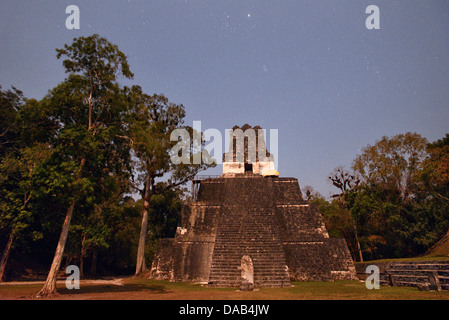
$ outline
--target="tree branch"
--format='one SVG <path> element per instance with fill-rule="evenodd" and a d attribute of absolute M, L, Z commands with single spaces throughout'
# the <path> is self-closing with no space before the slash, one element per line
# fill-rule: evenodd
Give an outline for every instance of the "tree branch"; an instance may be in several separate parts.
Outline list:
<path fill-rule="evenodd" d="M 435 194 L 440 197 L 447 201 L 449 201 L 449 198 L 446 197 L 434 191 Z"/>
<path fill-rule="evenodd" d="M 127 140 L 131 142 L 131 146 L 135 145 L 134 144 L 133 138 L 132 140 L 130 137 L 126 136 L 116 135 L 116 137 Z"/>

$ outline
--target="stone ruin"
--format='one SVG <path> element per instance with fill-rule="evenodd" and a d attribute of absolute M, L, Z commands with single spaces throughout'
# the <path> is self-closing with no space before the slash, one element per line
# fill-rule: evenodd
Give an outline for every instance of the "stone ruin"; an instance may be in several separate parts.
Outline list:
<path fill-rule="evenodd" d="M 274 158 L 267 150 L 263 130 L 259 125 L 252 128 L 247 124 L 246 124 L 241 128 L 234 126 L 230 134 L 229 152 L 223 154 L 223 177 L 232 177 L 233 175 L 248 172 L 252 172 L 256 174 L 261 174 L 263 170 L 275 171 Z"/>
<path fill-rule="evenodd" d="M 282 287 L 291 286 L 291 281 L 324 281 L 357 279 L 355 267 L 344 239 L 329 238 L 322 216 L 316 206 L 304 200 L 297 179 L 261 175 L 261 168 L 274 169 L 273 157 L 267 152 L 263 135 L 259 135 L 255 143 L 249 135 L 242 141 L 236 141 L 235 137 L 231 137 L 230 153 L 224 155 L 223 173 L 220 177 L 194 181 L 199 185 L 193 202 L 184 208 L 175 237 L 171 239 L 160 239 L 149 276 L 154 279 L 167 279 L 171 281 L 188 281 L 204 283 L 216 287 L 235 287 L 244 290 L 251 290 L 255 287 Z M 244 156 L 239 155 L 235 146 L 244 144 Z M 251 144 L 255 144 L 257 152 L 256 158 L 250 155 Z M 261 129 L 245 125 L 241 129 Z"/>
<path fill-rule="evenodd" d="M 252 291 L 254 288 L 254 269 L 252 261 L 250 257 L 246 255 L 242 257 L 241 262 L 240 271 L 241 269 L 241 282 L 240 287 L 241 291 Z"/>

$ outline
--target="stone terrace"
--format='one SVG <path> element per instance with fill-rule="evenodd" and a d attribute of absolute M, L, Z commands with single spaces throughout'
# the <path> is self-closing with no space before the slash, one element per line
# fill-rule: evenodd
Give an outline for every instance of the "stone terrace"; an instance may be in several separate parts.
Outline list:
<path fill-rule="evenodd" d="M 265 177 L 251 173 L 243 173 L 231 178 L 218 178 L 201 181 L 196 202 L 185 208 L 175 238 L 162 241 L 165 247 L 160 247 L 153 262 L 152 271 L 152 278 L 166 278 L 175 281 L 192 281 L 208 283 L 212 286 L 223 287 L 238 287 L 241 281 L 239 269 L 242 257 L 246 255 L 251 258 L 254 266 L 254 286 L 282 287 L 290 285 L 290 280 L 320 280 L 356 279 L 354 266 L 344 239 L 329 239 L 321 214 L 316 207 L 303 200 L 297 179 L 291 178 Z"/>

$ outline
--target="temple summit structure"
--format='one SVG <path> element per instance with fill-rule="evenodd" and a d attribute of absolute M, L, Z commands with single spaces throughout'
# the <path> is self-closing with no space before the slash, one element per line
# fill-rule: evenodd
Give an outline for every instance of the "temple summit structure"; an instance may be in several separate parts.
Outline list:
<path fill-rule="evenodd" d="M 267 152 L 263 131 L 257 126 L 253 128 L 245 124 L 242 128 L 234 127 L 231 136 L 229 150 L 223 157 L 223 174 L 217 178 L 198 179 L 192 180 L 194 201 L 184 208 L 175 237 L 170 239 L 160 239 L 150 272 L 150 278 L 206 283 L 210 286 L 221 287 L 238 287 L 244 290 L 250 290 L 255 287 L 283 287 L 290 286 L 292 281 L 320 281 L 357 279 L 355 268 L 346 243 L 344 239 L 329 238 L 322 216 L 316 206 L 304 200 L 297 179 L 280 177 L 275 169 L 273 156 Z"/>

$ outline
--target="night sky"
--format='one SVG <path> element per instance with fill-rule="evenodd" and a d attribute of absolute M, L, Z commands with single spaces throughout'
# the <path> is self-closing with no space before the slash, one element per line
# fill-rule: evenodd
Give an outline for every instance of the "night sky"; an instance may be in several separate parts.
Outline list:
<path fill-rule="evenodd" d="M 97 33 L 117 45 L 126 54 L 135 78 L 131 81 L 120 81 L 124 85 L 138 84 L 148 93 L 164 93 L 172 102 L 184 104 L 187 112 L 186 125 L 200 119 L 203 129 L 216 128 L 222 132 L 236 125 L 248 124 L 279 130 L 279 171 L 281 176 L 298 178 L 301 186 L 310 185 L 326 197 L 335 190 L 327 181 L 328 174 L 340 164 L 348 169 L 361 148 L 381 138 L 411 131 L 419 133 L 432 142 L 449 132 L 449 1 L 428 0 L 384 1 L 374 0 L 296 1 L 174 1 L 160 0 L 56 1 L 2 0 L 0 4 L 0 83 L 4 90 L 14 86 L 23 91 L 26 97 L 39 99 L 66 77 L 61 61 L 56 59 L 55 49 L 71 42 L 73 38 Z M 368 30 L 365 25 L 367 7 L 373 4 L 380 8 L 380 30 Z M 65 12 L 68 5 L 77 5 L 80 10 L 80 30 L 67 30 L 65 23 L 68 16 Z M 221 174 L 221 166 L 206 173 Z"/>

